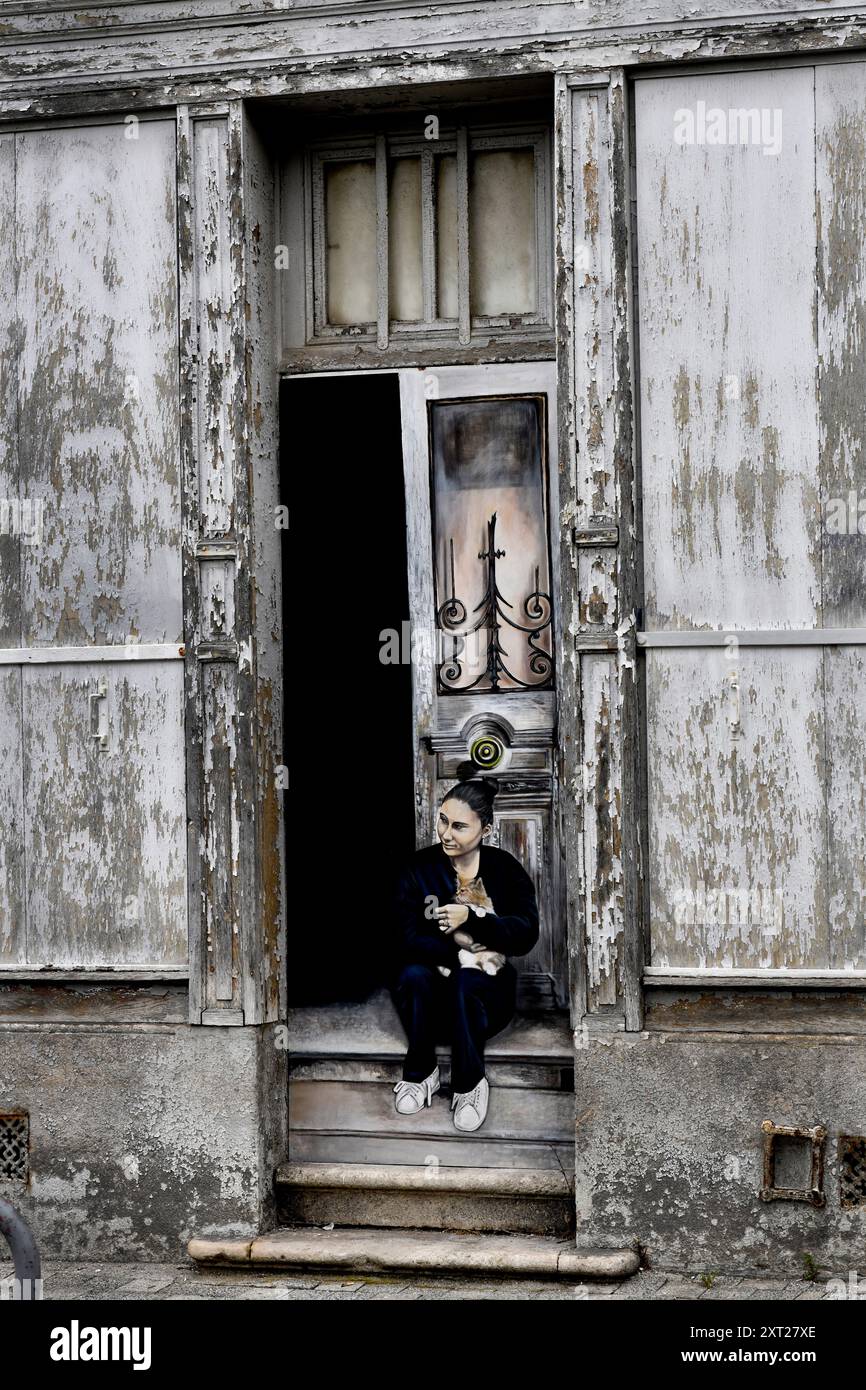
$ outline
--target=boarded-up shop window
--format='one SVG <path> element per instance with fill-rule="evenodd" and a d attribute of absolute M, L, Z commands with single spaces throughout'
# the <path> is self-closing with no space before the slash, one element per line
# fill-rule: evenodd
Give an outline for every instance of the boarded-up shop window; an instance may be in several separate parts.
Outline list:
<path fill-rule="evenodd" d="M 641 451 L 646 596 L 645 611 L 652 968 L 863 971 L 866 967 L 866 546 L 856 515 L 866 492 L 866 370 L 862 320 L 866 257 L 866 65 L 855 63 L 657 78 L 636 82 L 635 142 L 640 323 Z"/>
<path fill-rule="evenodd" d="M 184 968 L 187 960 L 187 829 L 185 780 L 181 498 L 179 477 L 177 161 L 175 120 L 161 117 L 140 122 L 131 141 L 123 121 L 30 130 L 0 135 L 0 432 L 0 497 L 39 502 L 39 533 L 0 535 L 0 969 Z"/>

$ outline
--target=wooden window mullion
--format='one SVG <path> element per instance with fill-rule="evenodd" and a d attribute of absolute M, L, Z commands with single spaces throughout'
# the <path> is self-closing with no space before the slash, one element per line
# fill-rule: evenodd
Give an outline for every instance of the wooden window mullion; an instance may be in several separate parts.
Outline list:
<path fill-rule="evenodd" d="M 376 136 L 375 156 L 377 253 L 377 347 L 386 350 L 389 340 L 389 302 L 388 298 L 389 284 L 388 243 L 388 177 L 386 140 L 383 135 Z"/>
<path fill-rule="evenodd" d="M 456 164 L 457 228 L 458 245 L 457 260 L 458 299 L 458 340 L 461 345 L 469 345 L 471 336 L 469 280 L 469 201 L 468 178 L 468 140 L 466 126 L 458 129 Z"/>
<path fill-rule="evenodd" d="M 421 227 L 422 245 L 422 311 L 425 324 L 431 324 L 437 316 L 437 302 L 438 288 L 437 283 L 435 206 L 434 197 L 434 158 L 431 150 L 423 150 L 421 157 L 421 209 L 422 223 Z"/>

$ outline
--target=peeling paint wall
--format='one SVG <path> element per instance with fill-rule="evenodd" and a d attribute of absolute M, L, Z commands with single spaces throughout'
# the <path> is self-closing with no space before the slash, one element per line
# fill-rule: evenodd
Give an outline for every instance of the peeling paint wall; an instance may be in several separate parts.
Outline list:
<path fill-rule="evenodd" d="M 449 0 L 436 4 L 402 4 L 392 7 L 352 0 L 284 5 L 266 0 L 239 6 L 228 0 L 171 0 L 167 3 L 123 3 L 56 16 L 50 6 L 4 20 L 0 8 L 0 52 L 5 51 L 5 70 L 19 97 L 31 90 L 37 77 L 55 82 L 96 72 L 104 85 L 116 84 L 134 72 L 143 81 L 169 70 L 190 72 L 202 83 L 216 72 L 241 72 L 248 82 L 259 73 L 271 73 L 292 64 L 301 73 L 319 66 L 349 80 L 357 61 L 375 53 L 382 63 L 381 82 L 395 62 L 415 53 L 427 61 L 460 62 L 468 54 L 492 64 L 504 54 L 566 48 L 573 43 L 615 43 L 619 35 L 652 34 L 655 49 L 687 32 L 700 36 L 732 22 L 748 33 L 759 19 L 802 24 L 801 12 L 787 0 L 730 0 L 720 21 L 718 7 L 704 0 L 683 4 L 673 0 L 613 0 L 538 0 Z M 851 13 L 844 0 L 825 0 L 806 17 L 826 22 Z"/>
<path fill-rule="evenodd" d="M 43 1257 L 106 1260 L 182 1260 L 192 1236 L 251 1237 L 267 1227 L 273 1182 L 266 1141 L 269 1125 L 259 1074 L 279 1054 L 275 1029 L 194 1029 L 187 1026 L 185 988 L 166 985 L 124 989 L 82 985 L 75 987 L 36 985 L 0 988 L 0 1108 L 30 1112 L 30 1180 L 0 1182 L 0 1194 L 12 1202 L 34 1229 Z"/>
<path fill-rule="evenodd" d="M 807 1253 L 826 1272 L 847 1276 L 848 1269 L 862 1270 L 864 1207 L 842 1207 L 838 1150 L 839 1134 L 863 1134 L 865 1044 L 863 1009 L 848 1001 L 846 1030 L 833 1035 L 826 1022 L 838 1002 L 825 994 L 811 1001 L 764 994 L 739 1011 L 730 996 L 675 996 L 665 993 L 651 1012 L 650 1032 L 597 1039 L 576 1054 L 575 1085 L 577 1115 L 575 1173 L 578 1245 L 593 1248 L 618 1248 L 636 1241 L 649 1268 L 695 1272 L 802 1274 Z M 822 1207 L 803 1201 L 762 1201 L 762 1122 L 783 1126 L 827 1124 Z M 808 1185 L 808 1161 L 804 1153 L 794 1186 Z"/>
<path fill-rule="evenodd" d="M 2 140 L 9 224 L 0 297 L 4 325 L 3 498 L 20 506 L 21 527 L 5 526 L 0 534 L 3 647 L 41 650 L 42 663 L 3 668 L 3 798 L 9 811 L 2 833 L 9 870 L 0 930 L 0 961 L 7 965 L 183 965 L 186 960 L 186 837 L 183 812 L 183 731 L 181 661 L 135 661 L 140 648 L 182 642 L 174 122 L 140 121 L 133 131 L 122 122 L 21 132 Z M 54 648 L 116 647 L 116 660 L 56 665 Z M 102 689 L 99 738 L 91 728 L 92 699 Z M 39 507 L 39 532 L 24 525 L 28 507 Z"/>
<path fill-rule="evenodd" d="M 863 623 L 863 536 L 833 533 L 833 502 L 864 493 L 861 281 L 866 245 L 863 228 L 864 68 L 861 64 L 642 80 L 636 86 L 642 457 L 647 630 L 662 632 L 715 628 L 730 634 L 728 648 L 648 650 L 647 689 L 652 966 L 865 968 L 866 888 L 863 847 L 866 770 L 862 646 L 738 646 L 737 630 L 854 628 Z M 677 112 L 696 112 L 701 101 L 710 110 L 778 113 L 778 150 L 759 140 L 674 145 Z"/>

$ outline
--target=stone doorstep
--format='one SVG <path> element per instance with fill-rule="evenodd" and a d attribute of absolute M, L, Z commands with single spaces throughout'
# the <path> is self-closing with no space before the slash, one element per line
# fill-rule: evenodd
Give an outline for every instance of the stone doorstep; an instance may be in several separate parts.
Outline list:
<path fill-rule="evenodd" d="M 366 1002 L 289 1008 L 287 1045 L 290 1060 L 366 1058 L 402 1062 L 406 1048 L 405 1034 L 388 991 L 379 989 Z M 549 1015 L 519 1015 L 485 1047 L 485 1056 L 492 1062 L 542 1062 L 566 1067 L 574 1065 L 574 1039 L 564 1011 Z M 447 1058 L 448 1049 L 437 1048 L 437 1054 Z"/>
<path fill-rule="evenodd" d="M 287 1228 L 246 1240 L 192 1239 L 187 1246 L 190 1257 L 200 1266 L 319 1268 L 352 1270 L 358 1272 L 452 1272 L 578 1279 L 621 1279 L 637 1272 L 640 1258 L 634 1249 L 580 1250 L 570 1243 L 547 1237 L 512 1235 L 488 1235 L 365 1228 L 357 1229 Z"/>
<path fill-rule="evenodd" d="M 430 1176 L 431 1170 L 416 1164 L 396 1165 L 312 1162 L 299 1164 L 283 1163 L 275 1170 L 278 1185 L 314 1189 L 402 1192 L 443 1192 L 489 1197 L 529 1197 L 537 1199 L 570 1197 L 573 1185 L 566 1173 L 556 1170 L 437 1166 L 435 1181 Z"/>

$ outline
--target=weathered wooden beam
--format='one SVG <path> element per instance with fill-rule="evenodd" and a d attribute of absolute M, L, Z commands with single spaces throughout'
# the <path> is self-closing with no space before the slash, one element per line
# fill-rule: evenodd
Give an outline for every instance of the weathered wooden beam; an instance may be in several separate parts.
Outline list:
<path fill-rule="evenodd" d="M 574 239 L 574 143 L 576 138 L 572 98 L 564 75 L 556 80 L 554 120 L 555 273 L 554 286 L 557 351 L 558 466 L 560 552 L 559 583 L 562 642 L 557 674 L 557 716 L 558 738 L 556 760 L 557 805 L 563 906 L 565 913 L 571 1023 L 577 1028 L 586 1011 L 586 946 L 587 918 L 583 888 L 583 717 L 580 661 L 573 640 L 578 629 L 579 577 L 570 535 L 580 503 L 577 476 L 577 408 Z"/>
<path fill-rule="evenodd" d="M 330 6 L 321 14 L 313 7 L 248 12 L 228 18 L 209 13 L 204 2 L 193 20 L 169 8 L 150 10 L 151 23 L 105 24 L 103 15 L 91 23 L 90 11 L 67 10 L 68 25 L 60 26 L 38 10 L 6 20 L 0 42 L 0 98 L 5 98 L 1 119 L 20 120 L 42 115 L 102 110 L 135 111 L 150 106 L 264 97 L 319 98 L 324 91 L 344 92 L 393 87 L 401 101 L 412 82 L 429 85 L 611 68 L 612 61 L 622 67 L 671 65 L 855 51 L 866 44 L 866 19 L 854 8 L 809 15 L 766 10 L 757 0 L 736 0 L 720 18 L 707 0 L 685 20 L 671 5 L 637 21 L 620 7 L 604 6 L 603 23 L 579 24 L 580 11 L 566 1 L 528 6 L 517 0 L 493 1 L 464 8 L 458 37 L 447 6 L 393 13 L 381 5 L 363 20 L 364 46 L 359 48 L 359 18 Z"/>
<path fill-rule="evenodd" d="M 244 408 L 250 494 L 251 556 L 254 584 L 251 590 L 251 637 L 255 655 L 254 714 L 251 731 L 255 741 L 255 847 L 256 877 L 244 988 L 244 1011 L 247 1021 L 275 1022 L 286 1017 L 285 846 L 283 828 L 283 707 L 284 665 L 282 595 L 282 547 L 288 532 L 278 524 L 278 508 L 283 502 L 279 454 L 275 306 L 275 246 L 277 241 L 275 207 L 275 172 L 264 141 L 246 112 L 242 127 L 244 207 L 244 295 L 246 331 Z"/>
<path fill-rule="evenodd" d="M 773 987 L 832 989 L 866 989 L 866 971 L 838 969 L 803 969 L 688 967 L 646 967 L 644 974 L 644 985 L 657 988 L 708 987 L 722 988 Z"/>
<path fill-rule="evenodd" d="M 560 354 L 561 585 L 565 640 L 560 673 L 560 774 L 563 790 L 562 838 L 567 867 L 570 931 L 580 924 L 571 953 L 581 978 L 574 995 L 585 1012 L 619 1007 L 630 1030 L 642 1027 L 643 923 L 641 825 L 641 714 L 634 645 L 635 612 L 639 595 L 634 438 L 629 156 L 625 74 L 618 71 L 556 79 L 557 325 Z M 579 829 L 570 823 L 569 794 L 580 807 Z M 571 732 L 576 710 L 579 728 Z"/>
<path fill-rule="evenodd" d="M 617 684 L 622 785 L 621 794 L 622 927 L 624 940 L 623 986 L 626 1029 L 640 1031 L 644 1020 L 642 973 L 647 955 L 644 894 L 645 828 L 643 813 L 643 711 L 634 637 L 637 611 L 642 607 L 642 580 L 637 499 L 637 457 L 635 423 L 635 312 L 633 286 L 630 127 L 628 75 L 622 67 L 612 71 L 608 95 L 611 242 L 612 250 L 613 370 L 613 464 L 616 486 L 619 545 L 617 549 L 617 633 L 621 641 L 617 661 Z"/>

